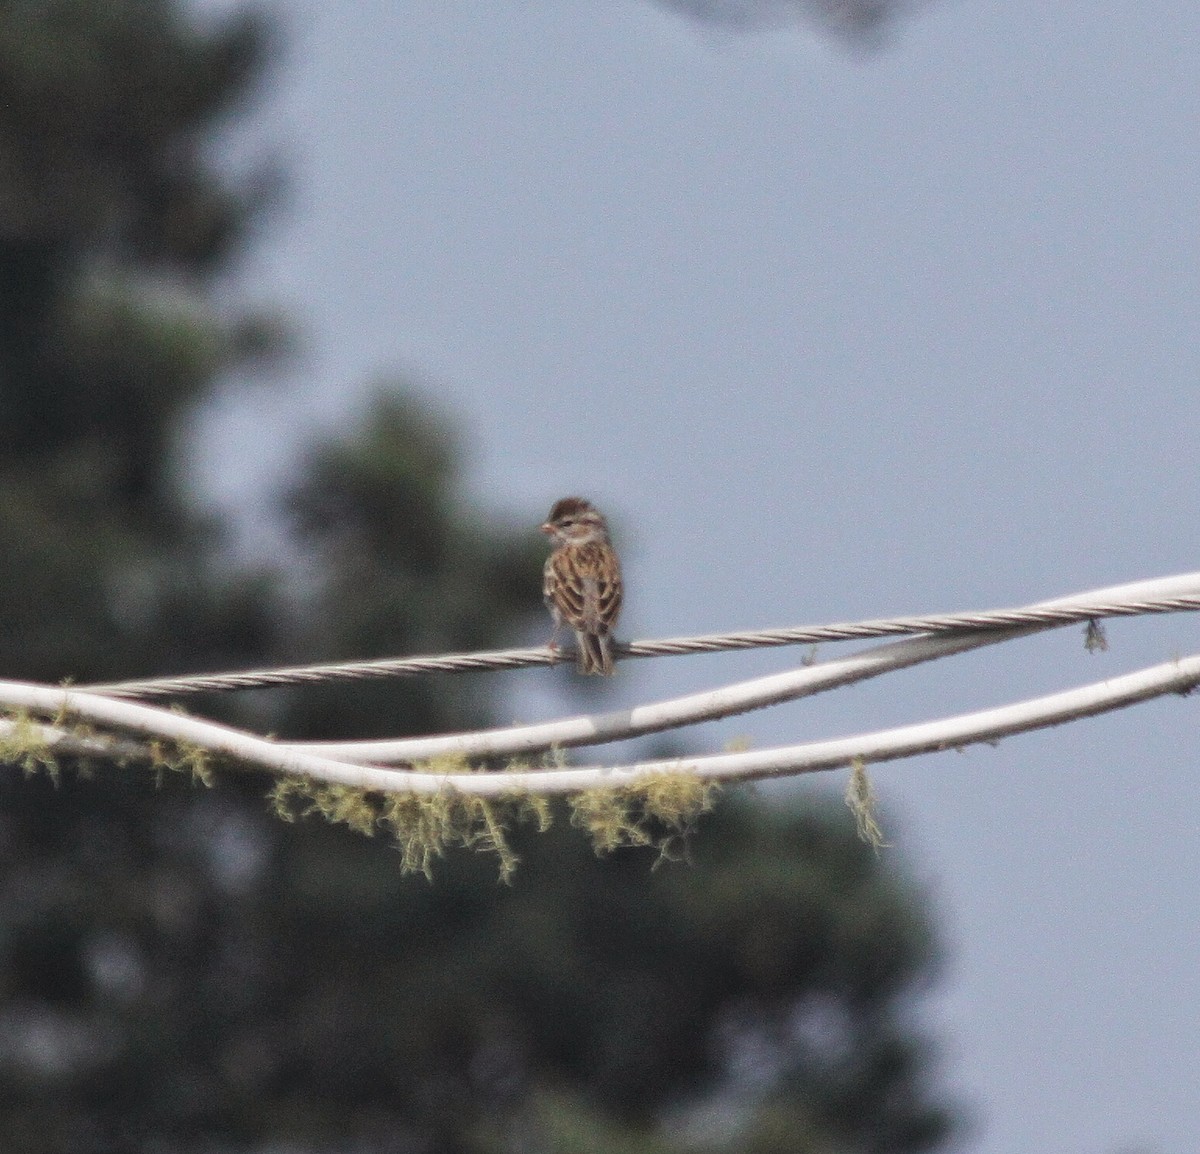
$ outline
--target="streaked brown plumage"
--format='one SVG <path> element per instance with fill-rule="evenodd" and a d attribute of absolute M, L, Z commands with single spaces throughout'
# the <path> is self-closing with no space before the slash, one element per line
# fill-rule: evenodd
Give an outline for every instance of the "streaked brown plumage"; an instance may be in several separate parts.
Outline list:
<path fill-rule="evenodd" d="M 564 623 L 574 631 L 578 649 L 578 668 L 581 673 L 607 676 L 613 674 L 612 633 L 620 611 L 623 591 L 619 562 L 611 543 L 605 519 L 588 501 L 577 497 L 566 497 L 555 504 L 541 530 L 551 538 L 553 548 L 544 567 L 543 594 L 555 623 L 555 636 Z"/>

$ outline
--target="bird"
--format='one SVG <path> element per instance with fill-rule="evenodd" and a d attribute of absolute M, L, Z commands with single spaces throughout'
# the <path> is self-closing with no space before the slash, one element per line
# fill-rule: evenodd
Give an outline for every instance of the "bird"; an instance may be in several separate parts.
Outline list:
<path fill-rule="evenodd" d="M 613 672 L 612 635 L 622 604 L 623 588 L 619 560 L 611 542 L 606 519 L 591 503 L 581 497 L 565 497 L 555 503 L 540 530 L 551 539 L 552 547 L 543 571 L 543 595 L 556 627 L 549 645 L 553 648 L 560 628 L 565 624 L 574 631 L 577 645 L 577 667 L 580 673 L 611 676 Z"/>

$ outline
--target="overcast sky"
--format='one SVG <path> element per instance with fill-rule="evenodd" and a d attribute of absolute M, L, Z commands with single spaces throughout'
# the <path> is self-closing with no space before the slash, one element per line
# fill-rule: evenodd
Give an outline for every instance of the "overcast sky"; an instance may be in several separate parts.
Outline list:
<path fill-rule="evenodd" d="M 718 36 L 644 0 L 362 1 L 281 3 L 289 49 L 249 137 L 287 157 L 294 195 L 235 284 L 241 296 L 287 307 L 308 336 L 304 357 L 279 384 L 215 411 L 202 458 L 213 492 L 227 500 L 267 499 L 292 446 L 315 426 L 348 420 L 373 380 L 416 378 L 463 426 L 467 492 L 493 514 L 532 527 L 565 492 L 593 497 L 615 520 L 627 570 L 626 636 L 650 636 L 1011 605 L 1122 581 L 1197 569 L 1197 435 L 1200 430 L 1200 7 L 1186 2 L 955 0 L 921 10 L 880 53 L 854 53 L 801 29 Z M 875 769 L 894 848 L 928 886 L 949 948 L 947 971 L 929 1006 L 947 1081 L 973 1112 L 970 1154 L 1194 1151 L 1200 1128 L 1200 841 L 1197 701 L 1173 698 L 1056 730 Z M 1110 624 L 1108 654 L 1088 655 L 1074 629 L 707 728 L 694 740 L 712 746 L 743 733 L 762 746 L 882 727 L 1068 687 L 1198 650 L 1195 617 Z M 799 654 L 777 652 L 625 665 L 606 703 L 655 698 L 786 665 Z M 539 679 L 572 676 L 562 669 L 519 675 L 514 708 L 535 709 Z"/>

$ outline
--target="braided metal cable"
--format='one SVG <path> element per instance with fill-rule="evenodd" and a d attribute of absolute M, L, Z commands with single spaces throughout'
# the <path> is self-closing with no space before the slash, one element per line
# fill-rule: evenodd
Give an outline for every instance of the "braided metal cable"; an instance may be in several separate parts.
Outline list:
<path fill-rule="evenodd" d="M 622 658 L 656 657 L 914 634 L 945 634 L 995 630 L 1026 625 L 1050 627 L 1105 618 L 1200 610 L 1200 593 L 1180 596 L 1132 600 L 1099 600 L 1082 604 L 1036 605 L 1023 608 L 921 616 L 909 616 L 844 623 L 651 640 L 616 645 L 613 650 Z M 574 653 L 543 647 L 312 665 L 83 685 L 76 688 L 117 697 L 153 699 L 201 693 L 417 676 L 426 674 L 548 666 L 574 660 Z"/>

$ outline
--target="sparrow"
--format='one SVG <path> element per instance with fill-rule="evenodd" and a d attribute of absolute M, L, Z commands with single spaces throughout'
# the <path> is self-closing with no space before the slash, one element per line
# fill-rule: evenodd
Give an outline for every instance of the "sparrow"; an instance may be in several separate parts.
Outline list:
<path fill-rule="evenodd" d="M 560 628 L 565 624 L 574 631 L 578 650 L 578 668 L 581 673 L 609 676 L 613 674 L 612 633 L 620 611 L 623 592 L 619 561 L 611 543 L 605 518 L 587 501 L 578 497 L 567 497 L 557 501 L 539 530 L 551 538 L 552 550 L 545 564 L 543 578 L 543 595 L 556 627 L 549 645 L 553 647 Z"/>

